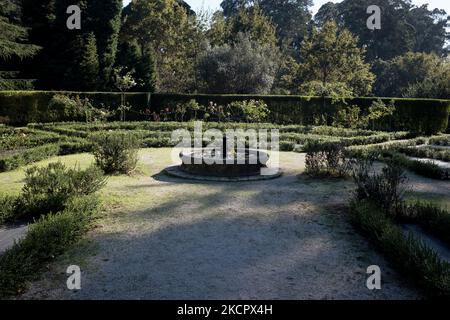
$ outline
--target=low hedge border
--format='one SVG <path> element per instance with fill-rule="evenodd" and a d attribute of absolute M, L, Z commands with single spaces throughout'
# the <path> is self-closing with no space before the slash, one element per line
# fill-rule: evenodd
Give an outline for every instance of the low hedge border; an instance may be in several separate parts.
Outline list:
<path fill-rule="evenodd" d="M 40 161 L 59 154 L 60 146 L 57 142 L 56 144 L 48 144 L 41 146 L 25 150 L 18 153 L 0 158 L 0 172 L 4 172 L 13 170 L 18 168 L 22 166 L 30 164 L 34 162 Z"/>
<path fill-rule="evenodd" d="M 435 137 L 431 139 L 430 140 L 430 144 L 433 145 L 446 146 L 450 146 L 450 135 L 444 135 L 446 136 Z"/>
<path fill-rule="evenodd" d="M 37 279 L 37 274 L 41 272 L 48 263 L 52 261 L 69 247 L 77 242 L 89 228 L 93 220 L 99 209 L 99 201 L 97 196 L 88 196 L 75 199 L 68 205 L 64 211 L 42 217 L 38 221 L 31 225 L 25 238 L 16 243 L 13 247 L 0 256 L 0 298 L 5 298 L 21 293 L 25 289 L 27 282 Z"/>
<path fill-rule="evenodd" d="M 28 128 L 49 131 L 54 131 L 58 133 L 82 137 L 92 131 L 117 130 L 136 130 L 160 132 L 170 132 L 179 129 L 194 130 L 195 122 L 150 122 L 102 122 L 92 123 L 70 122 L 48 123 L 34 123 L 28 124 Z M 348 129 L 326 126 L 283 125 L 279 125 L 268 123 L 248 123 L 230 122 L 226 123 L 210 122 L 202 122 L 203 130 L 216 129 L 224 131 L 228 129 L 234 130 L 239 128 L 244 130 L 251 129 L 257 130 L 262 129 L 278 129 L 280 133 L 285 134 L 295 133 L 300 134 L 305 134 L 326 135 L 342 137 L 369 136 L 385 133 L 385 132 L 366 130 Z"/>
<path fill-rule="evenodd" d="M 0 153 L 5 151 L 14 150 L 22 148 L 30 148 L 39 146 L 45 144 L 58 142 L 61 138 L 59 134 L 47 131 L 25 128 L 14 128 L 8 127 L 7 126 L 8 130 L 4 130 L 0 134 L 1 138 L 0 143 Z"/>
<path fill-rule="evenodd" d="M 448 210 L 442 209 L 426 203 L 415 203 L 413 204 L 409 204 L 404 207 L 400 218 L 402 222 L 420 225 L 423 229 L 432 234 L 450 246 L 450 213 Z"/>
<path fill-rule="evenodd" d="M 394 221 L 384 214 L 382 209 L 366 200 L 352 202 L 350 207 L 351 219 L 354 225 L 375 244 L 400 271 L 422 287 L 429 296 L 448 299 L 450 296 L 450 264 L 440 259 L 436 252 L 429 247 L 410 233 L 409 236 L 405 236 L 401 228 L 394 223 Z"/>
<path fill-rule="evenodd" d="M 450 169 L 446 169 L 442 168 L 435 164 L 431 162 L 426 162 L 415 160 L 410 159 L 403 154 L 393 151 L 388 151 L 382 153 L 381 158 L 383 160 L 391 160 L 403 167 L 417 174 L 428 178 L 440 180 L 450 180 Z"/>
<path fill-rule="evenodd" d="M 47 144 L 38 147 L 22 150 L 17 150 L 9 155 L 0 156 L 0 172 L 9 171 L 31 163 L 45 159 L 52 156 L 65 155 L 88 152 L 92 152 L 92 144 L 87 138 L 92 132 L 122 130 L 136 132 L 143 140 L 141 147 L 148 148 L 175 147 L 176 143 L 171 141 L 172 130 L 183 128 L 190 131 L 194 129 L 194 122 L 182 123 L 172 122 L 168 123 L 130 122 L 96 123 L 75 123 L 29 124 L 27 130 L 45 133 L 50 132 L 52 137 L 59 135 L 59 143 Z M 390 141 L 410 137 L 408 132 L 398 132 L 392 133 L 364 130 L 355 130 L 321 126 L 317 127 L 293 125 L 289 126 L 282 126 L 270 124 L 224 123 L 204 123 L 204 130 L 215 128 L 224 130 L 231 129 L 278 129 L 280 133 L 280 151 L 301 151 L 303 146 L 309 143 L 327 143 L 332 142 L 341 143 L 345 146 L 365 145 Z M 268 136 L 270 144 L 270 133 Z"/>
<path fill-rule="evenodd" d="M 51 157 L 81 153 L 90 152 L 92 151 L 92 143 L 86 140 L 80 139 L 72 139 L 58 143 L 47 144 L 37 147 L 23 150 L 13 154 L 0 157 L 0 172 L 4 172 L 13 170 L 23 166 L 31 164 Z"/>
<path fill-rule="evenodd" d="M 420 158 L 424 158 L 444 161 L 449 162 L 450 162 L 450 149 L 446 150 L 438 149 L 434 148 L 431 146 L 425 146 L 420 148 L 408 147 L 402 147 L 397 149 L 397 151 L 408 156 Z"/>

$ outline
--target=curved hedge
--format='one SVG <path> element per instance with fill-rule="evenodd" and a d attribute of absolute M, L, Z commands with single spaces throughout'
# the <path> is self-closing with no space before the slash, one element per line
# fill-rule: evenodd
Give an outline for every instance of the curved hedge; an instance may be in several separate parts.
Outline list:
<path fill-rule="evenodd" d="M 346 106 L 342 104 L 331 104 L 331 98 L 294 96 L 266 95 L 246 95 L 162 94 L 136 93 L 125 93 L 126 100 L 133 108 L 126 117 L 130 120 L 149 120 L 149 116 L 144 116 L 144 111 L 159 112 L 165 107 L 195 99 L 199 103 L 205 105 L 212 101 L 218 104 L 227 104 L 231 102 L 253 99 L 264 100 L 271 112 L 269 121 L 278 124 L 319 125 L 331 125 L 334 117 L 339 110 Z M 449 123 L 450 105 L 450 100 L 399 98 L 380 98 L 386 103 L 394 99 L 396 110 L 393 116 L 372 124 L 374 130 L 410 131 L 423 134 L 433 134 L 446 131 Z M 42 91 L 2 91 L 0 95 L 0 122 L 7 122 L 11 124 L 25 124 L 33 122 L 49 122 L 48 116 L 49 112 L 48 103 L 56 92 Z M 105 105 L 116 109 L 120 103 L 120 93 L 107 93 L 97 92 L 93 93 L 79 92 L 57 92 L 69 95 L 89 98 L 95 106 Z M 357 98 L 346 101 L 348 105 L 357 105 L 364 111 L 378 98 L 374 97 L 367 98 Z"/>

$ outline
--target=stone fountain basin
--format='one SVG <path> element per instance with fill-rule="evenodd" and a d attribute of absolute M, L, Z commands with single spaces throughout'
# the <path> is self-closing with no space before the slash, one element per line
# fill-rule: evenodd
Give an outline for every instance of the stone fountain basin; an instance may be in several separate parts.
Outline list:
<path fill-rule="evenodd" d="M 238 149 L 236 153 L 227 154 L 225 158 L 222 154 L 218 154 L 214 158 L 213 149 L 204 149 L 191 152 L 183 152 L 179 155 L 182 161 L 181 169 L 190 174 L 205 176 L 222 177 L 244 177 L 260 175 L 262 168 L 266 168 L 270 157 L 268 153 L 260 150 L 252 149 Z"/>

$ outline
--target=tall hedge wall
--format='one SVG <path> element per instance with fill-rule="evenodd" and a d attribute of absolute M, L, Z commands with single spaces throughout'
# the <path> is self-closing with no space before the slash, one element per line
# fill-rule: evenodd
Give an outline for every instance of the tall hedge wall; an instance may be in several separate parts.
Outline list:
<path fill-rule="evenodd" d="M 345 106 L 341 104 L 331 104 L 331 98 L 295 96 L 259 95 L 212 95 L 152 94 L 151 99 L 152 110 L 157 111 L 169 104 L 176 102 L 184 102 L 194 99 L 201 104 L 207 104 L 211 101 L 221 104 L 226 104 L 233 101 L 255 99 L 264 100 L 271 111 L 271 122 L 282 124 L 294 124 L 309 125 L 324 122 L 331 124 L 333 118 L 339 109 Z M 429 134 L 446 131 L 449 125 L 450 107 L 450 100 L 403 98 L 381 98 L 387 105 L 391 100 L 395 101 L 396 110 L 392 118 L 374 124 L 378 130 L 403 130 Z M 346 101 L 348 105 L 357 105 L 363 110 L 367 110 L 371 103 L 380 98 L 374 97 L 357 98 Z"/>
<path fill-rule="evenodd" d="M 87 98 L 96 106 L 104 105 L 113 109 L 120 105 L 121 99 L 121 93 L 85 92 L 63 92 L 41 91 L 0 91 L 0 122 L 7 122 L 14 125 L 19 125 L 34 122 L 49 122 L 48 118 L 49 110 L 48 108 L 49 102 L 55 94 L 64 94 L 73 97 L 78 96 L 81 98 Z M 126 93 L 126 102 L 130 103 L 136 112 L 142 111 L 149 106 L 150 94 L 144 93 Z M 130 120 L 139 120 L 139 116 L 134 113 L 130 113 Z"/>
<path fill-rule="evenodd" d="M 127 120 L 148 120 L 148 116 L 144 116 L 142 112 L 147 109 L 156 112 L 168 106 L 194 99 L 199 103 L 205 105 L 212 101 L 218 104 L 227 104 L 233 101 L 256 99 L 265 101 L 271 111 L 270 121 L 279 124 L 298 124 L 305 125 L 331 123 L 338 110 L 345 106 L 341 104 L 332 104 L 330 98 L 293 96 L 261 95 L 215 95 L 159 94 L 137 93 L 126 93 L 126 101 L 132 106 L 132 110 L 127 114 Z M 377 130 L 394 130 L 411 131 L 428 134 L 446 131 L 449 123 L 450 105 L 450 100 L 387 98 L 381 98 L 386 104 L 391 100 L 395 101 L 396 110 L 393 116 L 389 118 L 374 124 Z M 34 91 L 0 91 L 0 122 L 7 120 L 12 124 L 24 124 L 32 122 L 48 122 L 48 103 L 56 92 Z M 120 93 L 57 92 L 73 96 L 88 97 L 96 107 L 101 104 L 115 108 L 120 104 Z M 348 105 L 358 105 L 365 111 L 377 98 L 356 98 L 348 101 Z"/>

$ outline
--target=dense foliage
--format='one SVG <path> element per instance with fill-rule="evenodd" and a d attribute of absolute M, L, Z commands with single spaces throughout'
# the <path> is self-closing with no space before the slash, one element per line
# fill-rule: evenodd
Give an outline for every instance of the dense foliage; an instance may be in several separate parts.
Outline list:
<path fill-rule="evenodd" d="M 449 17 L 445 11 L 412 4 L 410 0 L 381 0 L 376 4 L 382 8 L 382 30 L 368 30 L 366 23 L 368 16 L 367 9 L 372 3 L 368 0 L 345 0 L 339 3 L 325 3 L 313 18 L 310 11 L 313 3 L 309 0 L 224 0 L 221 4 L 223 10 L 212 13 L 202 11 L 194 12 L 183 0 L 134 0 L 123 9 L 121 0 L 96 1 L 90 0 L 22 0 L 2 5 L 1 23 L 5 30 L 0 39 L 0 71 L 0 88 L 14 90 L 31 88 L 85 91 L 118 91 L 117 78 L 129 77 L 131 85 L 119 90 L 130 91 L 193 93 L 304 94 L 326 96 L 334 95 L 347 97 L 361 95 L 449 98 L 450 86 L 447 56 L 449 35 L 446 29 Z M 79 5 L 82 11 L 82 30 L 68 30 L 66 26 L 68 5 Z M 15 56 L 5 58 L 14 46 Z"/>
<path fill-rule="evenodd" d="M 374 243 L 387 257 L 391 262 L 425 289 L 429 296 L 450 297 L 450 264 L 446 261 L 428 244 L 411 232 L 405 232 L 402 228 L 401 223 L 412 223 L 420 225 L 444 241 L 448 241 L 449 212 L 429 205 L 417 204 L 410 205 L 405 203 L 403 196 L 406 189 L 404 171 L 394 162 L 390 162 L 383 168 L 381 173 L 372 172 L 373 168 L 371 159 L 361 160 L 355 168 L 353 176 L 357 186 L 350 204 L 350 210 L 352 221 L 356 227 Z"/>
<path fill-rule="evenodd" d="M 1 92 L 0 97 L 0 123 L 25 124 L 33 122 L 47 122 L 69 120 L 96 121 L 124 118 L 120 115 L 125 111 L 127 120 L 178 121 L 193 119 L 193 116 L 186 117 L 186 105 L 192 100 L 200 106 L 190 105 L 197 119 L 205 120 L 204 112 L 194 112 L 199 108 L 203 110 L 212 104 L 217 106 L 219 111 L 234 101 L 262 100 L 270 111 L 265 120 L 279 124 L 327 125 L 333 124 L 346 127 L 357 127 L 390 131 L 411 131 L 430 135 L 447 130 L 449 117 L 449 100 L 415 99 L 395 99 L 361 98 L 339 99 L 323 97 L 284 96 L 266 95 L 196 95 L 129 93 L 121 94 L 69 92 L 70 100 L 57 96 L 57 103 L 67 100 L 67 105 L 51 109 L 58 104 L 50 103 L 55 96 L 54 92 Z M 230 119 L 234 121 L 248 121 L 244 119 Z M 73 118 L 66 116 L 72 114 L 78 115 Z M 125 98 L 125 109 L 121 107 Z M 214 122 L 219 117 L 212 117 Z M 347 117 L 349 113 L 355 118 Z M 220 117 L 225 120 L 231 118 Z M 76 108 L 72 111 L 72 105 Z"/>
<path fill-rule="evenodd" d="M 33 167 L 27 169 L 23 188 L 20 196 L 15 199 L 7 197 L 0 202 L 6 205 L 1 208 L 0 215 L 0 223 L 24 218 L 28 219 L 41 216 L 51 212 L 57 212 L 65 209 L 67 204 L 74 198 L 93 194 L 104 186 L 105 180 L 101 171 L 94 166 L 83 171 L 78 168 L 71 169 L 59 162 L 54 162 L 43 168 Z"/>
<path fill-rule="evenodd" d="M 135 169 L 137 162 L 137 153 L 141 143 L 140 142 L 139 135 L 134 133 L 117 131 L 115 132 L 101 132 L 92 134 L 89 138 L 93 145 L 93 153 L 97 164 L 106 174 L 123 173 L 128 174 Z"/>
<path fill-rule="evenodd" d="M 371 92 L 375 76 L 370 71 L 370 65 L 364 62 L 365 49 L 359 48 L 357 43 L 357 39 L 347 30 L 339 31 L 336 23 L 332 22 L 326 22 L 320 30 L 313 29 L 311 36 L 306 38 L 302 44 L 300 52 L 303 59 L 300 69 L 301 77 L 304 82 L 304 86 L 309 87 L 308 83 L 312 81 L 320 81 L 324 88 L 328 84 L 342 84 L 347 90 L 349 95 L 365 96 Z M 305 92 L 303 88 L 303 94 L 315 95 L 325 95 L 329 96 L 334 93 L 328 91 L 326 95 L 321 92 L 314 91 Z"/>
<path fill-rule="evenodd" d="M 36 279 L 42 270 L 45 270 L 45 266 L 72 245 L 76 243 L 89 229 L 95 216 L 99 210 L 99 199 L 95 196 L 89 196 L 72 199 L 63 211 L 56 213 L 51 213 L 42 217 L 36 222 L 31 225 L 24 239 L 18 241 L 15 245 L 0 256 L 0 298 L 5 298 L 19 294 L 26 288 L 28 282 Z"/>
<path fill-rule="evenodd" d="M 253 41 L 243 34 L 239 34 L 235 42 L 231 45 L 226 44 L 208 49 L 199 57 L 198 68 L 202 91 L 214 94 L 215 93 L 233 92 L 239 94 L 248 94 L 252 93 L 261 94 L 266 94 L 270 92 L 274 83 L 275 77 L 278 67 L 278 58 L 277 53 L 272 46 L 262 45 L 255 41 Z"/>

